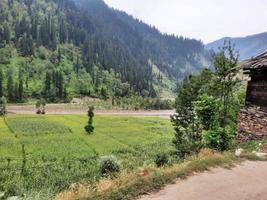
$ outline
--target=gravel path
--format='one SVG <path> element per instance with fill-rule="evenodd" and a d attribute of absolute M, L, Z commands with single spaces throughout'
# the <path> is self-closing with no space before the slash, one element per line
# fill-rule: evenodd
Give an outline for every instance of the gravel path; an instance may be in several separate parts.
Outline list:
<path fill-rule="evenodd" d="M 129 116 L 142 116 L 155 117 L 170 118 L 170 115 L 174 114 L 174 110 L 140 110 L 136 111 L 132 110 L 111 110 L 99 109 L 95 111 L 95 113 L 101 115 L 108 115 Z M 49 114 L 86 114 L 87 110 L 87 108 L 80 105 L 70 104 L 48 104 L 46 107 L 46 113 Z M 34 105 L 9 105 L 8 108 L 8 112 L 12 114 L 35 114 L 36 110 Z"/>
<path fill-rule="evenodd" d="M 212 170 L 204 173 L 198 174 L 187 179 L 182 181 L 177 181 L 175 184 L 166 186 L 161 192 L 149 196 L 145 196 L 138 200 L 267 200 L 267 162 L 255 162 L 247 161 L 230 170 L 221 168 L 212 169 Z"/>

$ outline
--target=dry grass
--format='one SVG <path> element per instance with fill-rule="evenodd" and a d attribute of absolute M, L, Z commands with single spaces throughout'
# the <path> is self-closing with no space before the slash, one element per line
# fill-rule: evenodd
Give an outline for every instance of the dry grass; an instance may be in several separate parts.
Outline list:
<path fill-rule="evenodd" d="M 72 185 L 68 191 L 64 191 L 56 195 L 56 196 L 55 200 L 70 200 L 85 199 L 90 196 L 90 191 L 88 186 L 81 184 L 72 184 Z"/>
<path fill-rule="evenodd" d="M 212 150 L 207 148 L 203 148 L 205 149 L 201 149 L 198 155 L 200 158 L 205 158 L 213 156 L 215 154 L 214 150 Z"/>

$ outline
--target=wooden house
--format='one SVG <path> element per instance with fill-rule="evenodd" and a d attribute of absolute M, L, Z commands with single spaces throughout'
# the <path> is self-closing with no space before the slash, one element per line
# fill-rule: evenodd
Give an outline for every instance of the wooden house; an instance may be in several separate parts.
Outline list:
<path fill-rule="evenodd" d="M 245 108 L 241 110 L 239 116 L 237 138 L 239 142 L 247 141 L 251 140 L 260 139 L 267 137 L 267 52 L 266 52 L 250 60 L 250 61 L 243 65 L 243 69 L 244 73 L 248 75 L 249 79 L 247 89 L 246 100 L 246 104 Z"/>

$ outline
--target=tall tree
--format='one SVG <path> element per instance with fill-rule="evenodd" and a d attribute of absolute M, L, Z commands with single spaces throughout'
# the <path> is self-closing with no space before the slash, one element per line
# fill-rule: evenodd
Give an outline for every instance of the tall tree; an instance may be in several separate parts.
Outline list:
<path fill-rule="evenodd" d="M 216 76 L 215 83 L 218 95 L 220 99 L 221 107 L 219 111 L 218 120 L 218 126 L 214 128 L 218 129 L 210 131 L 216 132 L 217 130 L 217 135 L 220 135 L 220 142 L 217 148 L 221 150 L 226 150 L 231 146 L 235 133 L 235 128 L 236 130 L 235 124 L 236 116 L 233 118 L 232 116 L 238 113 L 234 111 L 236 106 L 234 102 L 234 91 L 239 81 L 237 77 L 238 70 L 237 66 L 239 57 L 238 53 L 235 50 L 230 41 L 226 41 L 221 49 L 219 53 L 216 54 L 214 58 L 215 76 Z"/>
<path fill-rule="evenodd" d="M 11 39 L 11 33 L 10 28 L 7 22 L 5 22 L 3 28 L 3 40 L 5 40 L 7 44 L 9 44 Z"/>
<path fill-rule="evenodd" d="M 77 75 L 79 73 L 80 65 L 81 65 L 80 62 L 79 58 L 77 55 L 76 62 L 74 62 L 73 66 L 73 70 L 76 72 Z"/>
<path fill-rule="evenodd" d="M 66 23 L 64 19 L 62 19 L 60 20 L 59 31 L 59 39 L 61 44 L 65 43 L 67 40 L 67 27 Z"/>
<path fill-rule="evenodd" d="M 45 80 L 45 84 L 44 93 L 46 98 L 48 98 L 50 96 L 51 84 L 52 79 L 51 74 L 51 73 L 47 71 L 46 73 Z"/>
<path fill-rule="evenodd" d="M 3 84 L 4 78 L 3 71 L 4 70 L 0 69 L 0 97 L 4 96 L 4 91 Z"/>
<path fill-rule="evenodd" d="M 176 113 L 171 118 L 175 131 L 175 136 L 173 142 L 177 150 L 177 154 L 182 157 L 195 153 L 199 151 L 201 147 L 202 133 L 201 125 L 194 108 L 194 102 L 199 98 L 197 97 L 206 91 L 201 90 L 207 86 L 212 79 L 212 73 L 210 70 L 206 69 L 199 75 L 190 76 L 189 78 L 184 80 L 183 84 L 178 88 L 178 93 L 175 101 L 175 105 Z"/>
<path fill-rule="evenodd" d="M 8 74 L 7 87 L 8 100 L 11 102 L 13 102 L 14 98 L 14 85 L 13 78 L 13 74 L 12 70 L 9 70 Z"/>
<path fill-rule="evenodd" d="M 18 101 L 21 102 L 23 101 L 24 94 L 23 79 L 23 72 L 21 67 L 19 70 L 19 78 L 18 93 Z"/>

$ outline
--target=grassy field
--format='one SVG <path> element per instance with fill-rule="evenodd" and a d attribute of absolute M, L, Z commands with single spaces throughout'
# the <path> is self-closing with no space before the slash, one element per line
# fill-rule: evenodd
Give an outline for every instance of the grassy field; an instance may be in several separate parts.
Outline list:
<path fill-rule="evenodd" d="M 0 118 L 0 167 L 2 171 L 0 175 L 0 191 L 4 191 L 10 195 L 21 195 L 30 196 L 34 194 L 40 199 L 51 198 L 56 193 L 69 187 L 72 183 L 81 182 L 89 183 L 94 182 L 100 178 L 98 166 L 98 158 L 102 155 L 115 155 L 121 162 L 124 170 L 132 170 L 141 166 L 153 164 L 156 154 L 159 152 L 172 150 L 171 140 L 173 136 L 173 130 L 168 119 L 140 117 L 99 116 L 95 117 L 95 135 L 85 135 L 84 126 L 88 117 L 79 115 L 49 115 L 45 116 L 25 115 L 10 115 L 6 119 Z"/>

